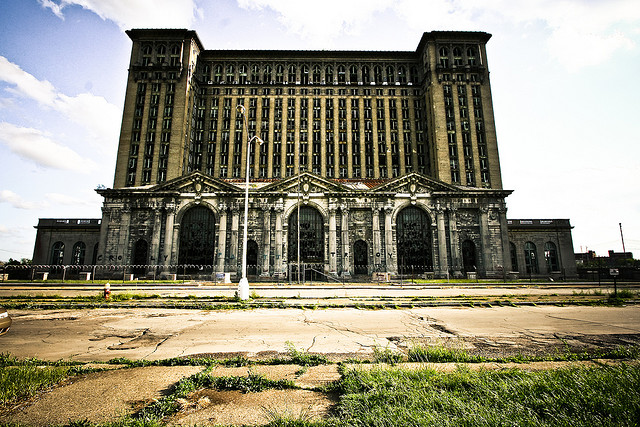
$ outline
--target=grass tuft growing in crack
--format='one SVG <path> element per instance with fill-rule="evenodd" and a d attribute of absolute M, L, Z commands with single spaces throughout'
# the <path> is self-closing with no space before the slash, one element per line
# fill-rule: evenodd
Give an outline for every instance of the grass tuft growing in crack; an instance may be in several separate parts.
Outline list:
<path fill-rule="evenodd" d="M 177 400 L 186 398 L 189 394 L 197 390 L 205 388 L 213 388 L 219 390 L 237 390 L 243 393 L 257 392 L 269 389 L 291 389 L 298 388 L 293 382 L 286 380 L 270 380 L 261 375 L 251 373 L 247 376 L 215 377 L 210 376 L 211 366 L 203 371 L 183 379 L 177 383 L 173 390 L 169 395 L 159 399 L 152 404 L 147 406 L 133 416 L 132 419 L 144 422 L 156 422 L 174 414 L 181 408 Z"/>

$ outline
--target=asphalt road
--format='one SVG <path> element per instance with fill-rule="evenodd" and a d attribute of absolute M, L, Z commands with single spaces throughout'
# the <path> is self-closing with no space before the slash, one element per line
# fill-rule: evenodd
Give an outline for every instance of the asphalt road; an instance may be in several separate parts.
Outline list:
<path fill-rule="evenodd" d="M 322 309 L 315 310 L 283 309 L 230 310 L 219 311 L 168 309 L 17 310 L 9 310 L 14 322 L 10 332 L 0 338 L 0 353 L 9 353 L 18 357 L 35 357 L 46 360 L 106 361 L 115 357 L 125 357 L 133 359 L 159 359 L 200 354 L 241 353 L 251 357 L 266 352 L 285 352 L 288 341 L 298 349 L 325 354 L 370 356 L 375 348 L 405 349 L 415 343 L 434 343 L 457 340 L 467 346 L 481 343 L 488 346 L 506 346 L 516 350 L 521 346 L 583 343 L 594 343 L 594 336 L 608 342 L 636 343 L 640 334 L 640 305 L 632 305 L 624 307 L 534 306 L 478 308 L 453 308 L 441 307 L 394 310 Z"/>

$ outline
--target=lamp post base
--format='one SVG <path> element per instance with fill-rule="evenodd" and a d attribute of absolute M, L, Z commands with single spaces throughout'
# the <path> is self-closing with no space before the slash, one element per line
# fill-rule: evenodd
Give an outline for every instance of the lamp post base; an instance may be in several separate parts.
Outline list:
<path fill-rule="evenodd" d="M 244 278 L 241 278 L 238 287 L 238 295 L 239 299 L 244 300 L 248 300 L 249 298 L 249 285 L 248 280 L 246 277 L 242 277 Z"/>

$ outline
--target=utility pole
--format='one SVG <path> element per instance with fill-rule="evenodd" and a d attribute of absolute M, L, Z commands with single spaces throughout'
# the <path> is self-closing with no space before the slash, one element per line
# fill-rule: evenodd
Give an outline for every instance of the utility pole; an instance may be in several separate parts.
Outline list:
<path fill-rule="evenodd" d="M 619 224 L 620 232 L 621 236 L 623 252 L 624 255 L 626 252 L 624 240 L 622 228 L 622 224 L 620 222 Z"/>

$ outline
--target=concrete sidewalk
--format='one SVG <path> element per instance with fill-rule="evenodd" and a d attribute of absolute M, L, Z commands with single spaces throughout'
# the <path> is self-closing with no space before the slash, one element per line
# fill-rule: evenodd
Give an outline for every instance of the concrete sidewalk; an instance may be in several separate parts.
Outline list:
<path fill-rule="evenodd" d="M 453 342 L 462 347 L 496 348 L 504 352 L 520 352 L 534 345 L 541 348 L 575 343 L 576 347 L 600 344 L 598 340 L 608 345 L 636 343 L 640 334 L 640 305 L 621 307 L 559 306 L 536 306 L 473 308 L 452 308 L 442 307 L 386 310 L 324 309 L 188 310 L 178 309 L 125 309 L 9 310 L 14 322 L 11 331 L 0 338 L 2 350 L 18 358 L 35 357 L 46 360 L 107 361 L 116 357 L 153 360 L 201 354 L 226 355 L 242 354 L 248 357 L 258 357 L 285 353 L 289 342 L 299 350 L 343 358 L 352 357 L 370 358 L 375 348 L 403 349 L 421 343 Z"/>
<path fill-rule="evenodd" d="M 11 408 L 0 415 L 0 424 L 11 423 L 30 426 L 62 425 L 74 421 L 86 420 L 93 423 L 114 422 L 137 411 L 170 393 L 177 382 L 204 369 L 204 367 L 194 366 L 190 367 L 152 367 L 121 369 L 94 373 L 75 377 L 19 406 Z M 336 402 L 334 396 L 321 392 L 316 389 L 341 378 L 336 364 L 303 368 L 297 365 L 259 365 L 231 368 L 217 366 L 210 372 L 213 377 L 246 376 L 250 373 L 260 375 L 272 380 L 291 380 L 301 389 L 281 390 L 269 390 L 252 393 L 243 393 L 236 391 L 207 389 L 194 392 L 187 399 L 178 399 L 179 411 L 167 420 L 167 425 L 253 425 L 267 423 L 269 414 L 290 415 L 294 417 L 302 414 L 312 419 L 321 419 L 327 417 L 330 409 Z M 543 370 L 580 366 L 593 368 L 607 364 L 623 363 L 618 361 L 599 360 L 579 362 L 538 362 L 522 364 L 508 363 L 490 363 L 462 364 L 474 370 L 487 369 L 506 369 Z M 395 367 L 408 370 L 431 369 L 442 372 L 454 372 L 461 364 L 453 363 L 403 363 Z M 382 364 L 347 365 L 348 369 L 365 370 L 388 367 Z"/>

